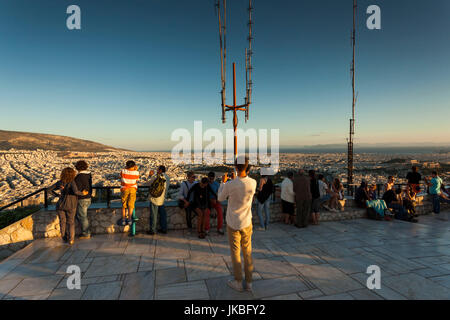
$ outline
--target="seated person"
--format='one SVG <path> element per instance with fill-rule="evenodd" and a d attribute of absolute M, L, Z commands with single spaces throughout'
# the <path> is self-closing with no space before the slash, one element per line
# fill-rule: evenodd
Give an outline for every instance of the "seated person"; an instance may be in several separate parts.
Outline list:
<path fill-rule="evenodd" d="M 403 201 L 403 205 L 405 208 L 409 213 L 409 214 L 414 216 L 416 212 L 415 209 L 416 194 L 413 187 L 409 185 L 407 185 L 401 196 L 401 197 Z"/>
<path fill-rule="evenodd" d="M 370 198 L 368 192 L 367 183 L 364 181 L 362 181 L 360 186 L 356 189 L 355 196 L 355 201 L 357 205 L 357 207 L 362 208 L 367 208 L 367 206 L 366 201 L 371 199 Z"/>
<path fill-rule="evenodd" d="M 344 211 L 345 203 L 346 200 L 344 196 L 344 187 L 343 185 L 338 178 L 335 178 L 331 186 L 332 191 L 335 196 L 333 199 L 334 199 L 334 204 L 332 207 L 339 210 Z"/>
<path fill-rule="evenodd" d="M 197 226 L 198 236 L 200 239 L 204 239 L 206 235 L 205 231 L 207 215 L 211 208 L 211 204 L 210 201 L 211 197 L 217 198 L 217 194 L 213 190 L 209 184 L 208 178 L 202 178 L 201 182 L 196 184 L 190 189 L 186 198 L 190 199 L 191 194 L 193 194 L 192 200 L 190 203 L 190 205 L 197 214 Z"/>
<path fill-rule="evenodd" d="M 370 200 L 375 200 L 377 199 L 377 195 L 376 190 L 377 188 L 375 184 L 371 184 L 373 185 L 370 185 L 368 193 Z"/>
<path fill-rule="evenodd" d="M 403 202 L 401 198 L 401 194 L 402 192 L 400 188 L 399 188 L 394 191 L 395 190 L 391 189 L 384 193 L 383 198 L 383 199 L 386 203 L 387 207 L 394 210 L 395 214 L 395 218 L 401 220 L 413 222 L 417 222 L 419 221 L 412 216 L 409 216 L 403 205 Z"/>

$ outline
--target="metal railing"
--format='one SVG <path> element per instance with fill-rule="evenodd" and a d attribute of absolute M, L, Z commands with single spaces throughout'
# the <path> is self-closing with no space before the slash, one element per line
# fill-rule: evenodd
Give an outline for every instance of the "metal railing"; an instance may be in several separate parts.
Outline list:
<path fill-rule="evenodd" d="M 122 188 L 119 186 L 93 186 L 92 189 L 95 190 L 95 196 L 93 196 L 93 202 L 102 202 L 103 199 L 106 204 L 107 208 L 111 208 L 111 202 L 119 198 L 114 199 L 112 191 Z M 12 207 L 19 203 L 20 203 L 22 208 L 24 205 L 24 201 L 30 198 L 39 194 L 43 193 L 44 197 L 43 205 L 43 207 L 47 209 L 51 204 L 51 198 L 55 197 L 49 197 L 49 193 L 46 187 L 41 189 L 29 194 L 1 207 L 0 208 L 0 212 Z M 354 184 L 350 185 L 344 184 L 345 195 L 350 196 L 354 196 L 356 190 L 359 185 Z M 149 186 L 138 186 L 138 194 L 137 198 L 149 198 L 145 194 L 145 189 L 148 193 Z M 377 188 L 377 195 L 379 198 L 384 190 L 384 184 L 376 184 Z M 272 195 L 274 202 L 276 197 L 276 193 L 281 191 L 279 186 L 274 186 L 274 191 Z M 422 192 L 428 192 L 428 186 L 425 184 L 420 184 Z M 395 188 L 399 187 L 403 189 L 408 184 L 395 184 Z"/>
<path fill-rule="evenodd" d="M 26 200 L 35 196 L 43 193 L 43 197 L 44 199 L 43 203 L 43 207 L 47 209 L 51 204 L 51 198 L 55 198 L 49 195 L 48 188 L 42 188 L 38 190 L 16 200 L 4 206 L 0 207 L 0 212 L 12 207 L 20 203 L 20 206 L 23 207 Z M 108 208 L 112 207 L 111 206 L 111 202 L 114 200 L 112 191 L 122 188 L 119 186 L 93 186 L 92 189 L 95 193 L 94 200 L 104 200 Z M 149 186 L 138 186 L 138 195 L 140 191 L 149 190 Z M 142 193 L 139 195 L 142 197 Z"/>

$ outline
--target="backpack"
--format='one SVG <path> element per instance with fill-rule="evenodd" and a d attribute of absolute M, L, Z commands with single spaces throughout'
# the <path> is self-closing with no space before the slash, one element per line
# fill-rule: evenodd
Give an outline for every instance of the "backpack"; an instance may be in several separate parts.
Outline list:
<path fill-rule="evenodd" d="M 152 183 L 149 189 L 149 193 L 152 198 L 158 198 L 162 195 L 165 190 L 165 187 L 166 181 L 163 177 L 159 176 L 152 182 Z"/>

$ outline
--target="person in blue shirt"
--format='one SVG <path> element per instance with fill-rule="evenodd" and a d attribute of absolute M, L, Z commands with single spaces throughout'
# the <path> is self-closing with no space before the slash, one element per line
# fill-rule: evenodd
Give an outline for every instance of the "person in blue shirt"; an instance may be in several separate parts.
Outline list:
<path fill-rule="evenodd" d="M 440 212 L 440 204 L 441 202 L 450 203 L 450 200 L 448 199 L 442 194 L 441 189 L 443 182 L 441 178 L 438 175 L 437 171 L 432 171 L 432 175 L 431 180 L 429 183 L 427 179 L 425 179 L 426 184 L 429 186 L 429 192 L 432 198 L 433 210 L 434 214 L 439 214 Z"/>
<path fill-rule="evenodd" d="M 211 209 L 207 209 L 205 227 L 206 234 L 208 234 L 210 229 L 210 214 L 212 209 L 215 209 L 217 216 L 217 230 L 220 235 L 224 235 L 223 226 L 223 211 L 221 203 L 217 199 L 217 197 L 212 194 L 210 196 L 210 203 Z M 215 172 L 209 172 L 208 175 L 209 185 L 217 196 L 220 185 L 215 179 Z"/>

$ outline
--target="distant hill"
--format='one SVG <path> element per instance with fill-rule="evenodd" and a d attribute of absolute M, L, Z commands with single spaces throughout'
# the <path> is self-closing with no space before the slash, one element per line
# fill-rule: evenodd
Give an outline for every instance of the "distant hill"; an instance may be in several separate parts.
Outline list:
<path fill-rule="evenodd" d="M 13 148 L 20 150 L 33 150 L 40 149 L 44 150 L 63 151 L 95 152 L 103 152 L 117 150 L 122 150 L 91 141 L 56 135 L 22 132 L 0 130 L 0 150 L 9 150 Z"/>

